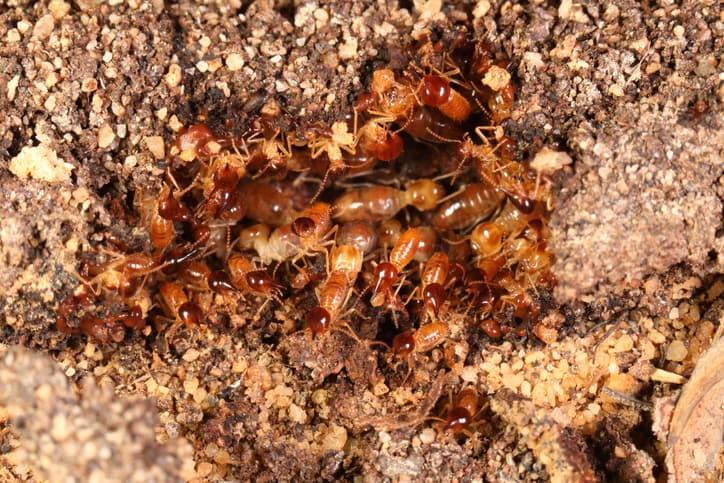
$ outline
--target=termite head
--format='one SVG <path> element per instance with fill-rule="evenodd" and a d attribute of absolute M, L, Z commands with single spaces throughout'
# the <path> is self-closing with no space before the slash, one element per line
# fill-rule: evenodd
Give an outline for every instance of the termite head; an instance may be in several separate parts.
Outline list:
<path fill-rule="evenodd" d="M 232 296 L 240 291 L 234 286 L 229 274 L 222 270 L 215 270 L 208 275 L 207 280 L 208 285 L 211 290 L 223 296 Z"/>
<path fill-rule="evenodd" d="M 208 156 L 208 152 L 206 148 L 207 143 L 212 140 L 214 136 L 211 130 L 205 124 L 197 124 L 191 126 L 180 134 L 176 140 L 176 146 L 180 152 L 179 156 L 183 161 L 190 162 L 200 156 Z"/>
<path fill-rule="evenodd" d="M 435 317 L 439 316 L 439 311 L 446 299 L 446 292 L 443 286 L 438 283 L 433 283 L 424 287 L 423 292 L 423 298 L 426 310 L 430 313 L 434 313 Z"/>
<path fill-rule="evenodd" d="M 207 224 L 192 222 L 191 229 L 191 234 L 193 239 L 196 244 L 202 245 L 206 245 L 210 241 L 211 235 L 211 228 Z"/>
<path fill-rule="evenodd" d="M 283 286 L 275 281 L 272 277 L 262 270 L 255 270 L 247 273 L 246 276 L 246 280 L 249 287 L 254 291 L 265 294 L 271 293 L 275 290 L 282 290 Z"/>
<path fill-rule="evenodd" d="M 371 305 L 377 307 L 383 304 L 385 293 L 389 291 L 398 276 L 398 269 L 392 264 L 388 262 L 382 262 L 375 268 L 375 286 L 372 293 Z"/>
<path fill-rule="evenodd" d="M 434 75 L 425 75 L 420 83 L 419 92 L 421 101 L 426 105 L 433 107 L 438 107 L 445 103 L 449 100 L 451 92 L 449 81 L 443 77 Z"/>
<path fill-rule="evenodd" d="M 472 416 L 467 409 L 460 407 L 454 407 L 449 411 L 446 419 L 443 425 L 443 431 L 453 434 L 458 434 L 468 427 L 472 419 Z"/>
<path fill-rule="evenodd" d="M 292 232 L 296 235 L 302 238 L 310 237 L 314 234 L 316 225 L 314 221 L 311 218 L 304 216 L 296 218 L 292 223 L 291 228 Z"/>
<path fill-rule="evenodd" d="M 442 431 L 453 434 L 458 434 L 466 430 L 470 425 L 478 410 L 478 396 L 476 392 L 473 388 L 469 387 L 461 391 L 455 399 L 453 406 L 449 408 L 446 419 L 443 424 Z"/>
<path fill-rule="evenodd" d="M 392 350 L 395 355 L 399 357 L 404 357 L 410 354 L 414 351 L 415 345 L 415 341 L 413 335 L 409 332 L 402 332 L 394 337 L 392 344 Z"/>
<path fill-rule="evenodd" d="M 521 190 L 510 189 L 502 186 L 500 188 L 503 192 L 513 204 L 521 213 L 528 214 L 532 213 L 536 207 L 536 200 L 532 198 L 527 194 Z"/>
<path fill-rule="evenodd" d="M 384 133 L 382 138 L 377 140 L 373 152 L 374 156 L 381 161 L 390 161 L 394 160 L 400 156 L 404 149 L 404 142 L 398 133 L 388 131 Z"/>
<path fill-rule="evenodd" d="M 167 220 L 182 222 L 193 222 L 193 215 L 189 208 L 187 207 L 174 197 L 172 192 L 168 187 L 164 187 L 158 202 L 158 212 L 161 217 Z"/>
<path fill-rule="evenodd" d="M 410 204 L 421 211 L 426 211 L 434 209 L 442 198 L 445 196 L 445 190 L 440 184 L 430 179 L 419 179 L 407 184 L 406 188 L 410 195 Z"/>
<path fill-rule="evenodd" d="M 310 330 L 312 334 L 312 337 L 316 337 L 317 335 L 322 334 L 328 329 L 332 322 L 332 318 L 329 312 L 325 309 L 319 306 L 310 310 L 305 317 L 305 321 L 306 325 Z"/>
<path fill-rule="evenodd" d="M 204 318 L 203 312 L 201 310 L 195 303 L 191 302 L 185 302 L 179 306 L 177 311 L 179 320 L 184 321 L 182 322 L 188 326 L 194 326 L 199 325 Z"/>
<path fill-rule="evenodd" d="M 501 326 L 493 319 L 489 318 L 480 323 L 479 327 L 492 339 L 499 339 L 502 335 Z"/>

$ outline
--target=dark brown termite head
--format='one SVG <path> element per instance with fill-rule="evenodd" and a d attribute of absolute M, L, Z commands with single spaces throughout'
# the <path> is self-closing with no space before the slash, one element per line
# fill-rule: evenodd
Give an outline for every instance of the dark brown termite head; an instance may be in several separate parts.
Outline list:
<path fill-rule="evenodd" d="M 703 100 L 698 100 L 688 109 L 688 113 L 690 117 L 693 122 L 698 122 L 709 110 L 709 106 L 707 102 Z"/>
<path fill-rule="evenodd" d="M 247 284 L 251 290 L 264 294 L 269 294 L 276 290 L 280 291 L 285 287 L 275 281 L 272 277 L 262 270 L 255 270 L 247 273 L 246 278 Z"/>
<path fill-rule="evenodd" d="M 442 285 L 438 283 L 433 283 L 424 287 L 423 292 L 423 298 L 426 309 L 428 312 L 433 314 L 438 318 L 441 306 L 443 305 L 447 297 L 446 291 Z"/>
<path fill-rule="evenodd" d="M 489 318 L 482 321 L 479 325 L 480 329 L 488 335 L 492 339 L 499 339 L 503 334 L 500 325 L 493 319 Z"/>
<path fill-rule="evenodd" d="M 240 178 L 237 170 L 229 164 L 225 164 L 213 173 L 213 181 L 214 185 L 217 190 L 225 190 L 230 191 L 236 188 L 240 180 Z"/>
<path fill-rule="evenodd" d="M 235 223 L 241 220 L 245 216 L 247 209 L 246 203 L 237 190 L 233 190 L 230 194 L 227 201 L 221 209 L 217 211 L 216 216 L 223 221 Z"/>
<path fill-rule="evenodd" d="M 313 219 L 305 216 L 296 218 L 291 225 L 291 229 L 293 233 L 301 238 L 305 238 L 309 237 L 313 235 L 315 231 L 316 225 Z"/>
<path fill-rule="evenodd" d="M 400 357 L 404 357 L 410 354 L 414 351 L 415 347 L 415 340 L 413 336 L 410 332 L 404 332 L 395 336 L 392 343 L 392 351 L 396 356 Z"/>
<path fill-rule="evenodd" d="M 114 342 L 119 343 L 123 341 L 125 337 L 126 330 L 123 324 L 116 319 L 116 317 L 111 317 L 107 319 L 88 315 L 81 319 L 79 325 L 79 329 L 81 333 L 90 337 L 99 343 L 104 345 L 110 342 Z"/>
<path fill-rule="evenodd" d="M 358 112 L 362 112 L 366 111 L 372 107 L 376 101 L 376 97 L 374 93 L 366 92 L 368 93 L 363 93 L 359 94 L 354 107 L 354 110 Z"/>
<path fill-rule="evenodd" d="M 178 307 L 178 319 L 184 323 L 188 327 L 200 325 L 199 324 L 203 321 L 204 317 L 202 310 L 194 303 L 189 301 L 182 304 Z"/>
<path fill-rule="evenodd" d="M 453 407 L 448 413 L 448 415 L 443 425 L 443 431 L 453 434 L 458 434 L 468 427 L 472 419 L 472 416 L 467 409 L 460 407 Z"/>
<path fill-rule="evenodd" d="M 505 160 L 514 160 L 518 150 L 518 142 L 513 138 L 509 136 L 505 136 L 500 140 L 498 148 L 498 152 L 501 158 Z"/>
<path fill-rule="evenodd" d="M 325 309 L 321 307 L 315 307 L 306 314 L 305 323 L 312 333 L 312 337 L 315 337 L 324 333 L 328 330 L 332 322 L 332 318 L 329 312 Z"/>
<path fill-rule="evenodd" d="M 213 190 L 206 201 L 206 211 L 212 216 L 227 222 L 236 222 L 241 220 L 246 212 L 246 203 L 235 187 L 232 188 L 222 187 Z"/>
<path fill-rule="evenodd" d="M 119 280 L 118 291 L 119 295 L 124 298 L 128 298 L 134 295 L 142 285 L 143 279 L 142 277 L 131 278 L 125 275 Z"/>
<path fill-rule="evenodd" d="M 167 220 L 182 222 L 193 222 L 193 215 L 189 208 L 174 197 L 172 191 L 168 190 L 167 194 L 158 200 L 158 212 L 161 217 Z"/>
<path fill-rule="evenodd" d="M 233 284 L 230 275 L 226 272 L 222 270 L 215 270 L 208 275 L 207 282 L 210 289 L 216 293 L 225 296 L 230 296 L 235 294 L 239 291 Z"/>
<path fill-rule="evenodd" d="M 443 77 L 434 75 L 425 75 L 420 84 L 419 93 L 421 101 L 426 105 L 433 107 L 438 107 L 447 102 L 450 97 L 451 91 L 449 81 Z"/>
<path fill-rule="evenodd" d="M 504 187 L 500 187 L 501 190 L 521 213 L 530 214 L 535 210 L 537 201 L 521 190 L 510 189 Z"/>
<path fill-rule="evenodd" d="M 137 305 L 133 307 L 127 312 L 116 315 L 115 319 L 120 322 L 126 327 L 136 330 L 143 328 L 145 325 L 145 321 L 142 310 L 140 306 Z"/>
<path fill-rule="evenodd" d="M 373 307 L 375 304 L 374 299 L 379 299 L 381 295 L 389 291 L 396 280 L 398 276 L 398 270 L 392 263 L 386 262 L 382 262 L 375 268 L 375 285 L 372 293 Z M 381 302 L 375 306 L 381 305 Z"/>
<path fill-rule="evenodd" d="M 402 138 L 396 132 L 386 132 L 383 138 L 377 141 L 374 146 L 374 152 L 372 153 L 379 161 L 393 161 L 401 155 L 404 149 L 404 143 Z"/>
<path fill-rule="evenodd" d="M 208 155 L 205 149 L 206 144 L 210 141 L 214 139 L 214 135 L 210 128 L 204 124 L 194 124 L 177 136 L 175 143 L 180 152 L 180 157 L 186 161 L 191 161 L 199 156 Z"/>
<path fill-rule="evenodd" d="M 470 425 L 478 410 L 479 405 L 478 396 L 476 392 L 473 388 L 469 387 L 460 391 L 455 400 L 452 407 L 448 411 L 446 419 L 443 424 L 443 431 L 453 434 L 458 434 L 466 430 Z"/>

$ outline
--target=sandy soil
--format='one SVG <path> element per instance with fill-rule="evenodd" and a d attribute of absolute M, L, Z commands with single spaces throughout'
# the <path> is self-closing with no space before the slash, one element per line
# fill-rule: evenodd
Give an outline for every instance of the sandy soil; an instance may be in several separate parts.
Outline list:
<path fill-rule="evenodd" d="M 0 6 L 0 367 L 0 480 L 113 478 L 118 481 L 236 480 L 279 481 L 360 480 L 652 481 L 673 473 L 680 481 L 721 478 L 720 407 L 709 408 L 706 401 L 721 398 L 721 335 L 724 319 L 723 132 L 722 128 L 724 17 L 718 2 L 528 2 L 393 2 L 146 2 L 139 0 L 30 2 L 11 0 Z M 521 156 L 531 158 L 544 148 L 568 153 L 573 163 L 555 173 L 556 205 L 552 218 L 556 286 L 544 324 L 546 335 L 496 343 L 479 334 L 458 337 L 418 361 L 411 380 L 376 378 L 379 354 L 336 333 L 313 344 L 282 329 L 290 316 L 274 307 L 262 320 L 275 320 L 272 328 L 252 319 L 255 307 L 240 308 L 235 316 L 163 351 L 161 338 L 134 336 L 120 344 L 100 345 L 82 335 L 70 337 L 55 330 L 58 303 L 77 287 L 78 257 L 112 235 L 128 241 L 146 236 L 118 213 L 137 189 L 159 189 L 165 168 L 163 160 L 179 127 L 202 121 L 217 131 L 241 133 L 253 115 L 273 101 L 281 114 L 274 120 L 279 130 L 327 126 L 348 114 L 376 68 L 404 68 L 413 41 L 428 33 L 441 37 L 458 27 L 478 31 L 511 59 L 519 97 L 505 130 L 519 141 Z M 456 438 L 442 434 L 428 417 L 443 414 L 449 392 L 472 385 L 486 407 L 468 434 Z M 707 398 L 681 398 L 688 407 L 674 409 L 682 385 Z M 686 442 L 692 435 L 711 440 L 695 457 Z M 707 354 L 705 376 L 694 373 L 702 354 Z"/>

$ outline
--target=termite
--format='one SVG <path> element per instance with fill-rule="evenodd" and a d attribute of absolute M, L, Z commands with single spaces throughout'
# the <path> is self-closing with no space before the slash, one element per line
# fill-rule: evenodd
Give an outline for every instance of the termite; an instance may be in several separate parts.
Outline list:
<path fill-rule="evenodd" d="M 402 234 L 393 247 L 390 253 L 389 261 L 378 264 L 375 270 L 375 284 L 372 292 L 371 303 L 373 307 L 380 307 L 391 294 L 391 289 L 398 277 L 399 272 L 412 261 L 418 248 L 422 234 L 417 228 L 410 228 Z"/>

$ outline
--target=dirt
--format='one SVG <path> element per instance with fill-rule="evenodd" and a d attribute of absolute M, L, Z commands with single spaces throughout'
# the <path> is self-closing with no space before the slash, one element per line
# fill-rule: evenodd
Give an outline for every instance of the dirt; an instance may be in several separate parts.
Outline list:
<path fill-rule="evenodd" d="M 724 320 L 723 132 L 722 127 L 724 18 L 718 2 L 574 3 L 450 2 L 440 10 L 439 2 L 191 2 L 129 1 L 11 2 L 0 8 L 0 215 L 0 358 L 0 476 L 10 481 L 73 475 L 80 482 L 99 475 L 124 482 L 146 472 L 165 482 L 183 479 L 256 481 L 482 479 L 493 481 L 597 481 L 625 479 L 652 481 L 682 471 L 665 460 L 673 441 L 655 409 L 675 396 L 722 331 Z M 240 134 L 259 110 L 275 110 L 274 128 L 301 132 L 345 119 L 376 68 L 404 68 L 416 39 L 445 37 L 457 27 L 477 31 L 510 58 L 518 99 L 505 131 L 518 140 L 522 157 L 532 158 L 544 148 L 567 153 L 573 162 L 553 174 L 556 198 L 552 221 L 557 286 L 539 336 L 496 342 L 479 335 L 457 338 L 415 361 L 409 380 L 403 370 L 388 378 L 391 364 L 338 332 L 313 342 L 284 328 L 295 323 L 280 309 L 253 320 L 254 306 L 176 343 L 173 351 L 161 351 L 161 338 L 135 336 L 120 344 L 101 345 L 84 336 L 68 336 L 55 329 L 59 302 L 78 286 L 79 253 L 94 251 L 110 234 L 134 244 L 145 236 L 125 213 L 134 191 L 159 189 L 165 169 L 164 158 L 180 126 L 204 121 L 215 131 Z M 474 386 L 485 406 L 467 435 L 444 435 L 431 418 L 443 414 L 450 394 L 465 386 Z M 720 458 L 690 463 L 713 481 L 723 473 Z M 82 458 L 49 458 L 58 448 L 89 448 Z M 467 334 L 464 314 L 459 314 L 454 335 Z M 706 420 L 688 431 L 697 435 Z"/>

